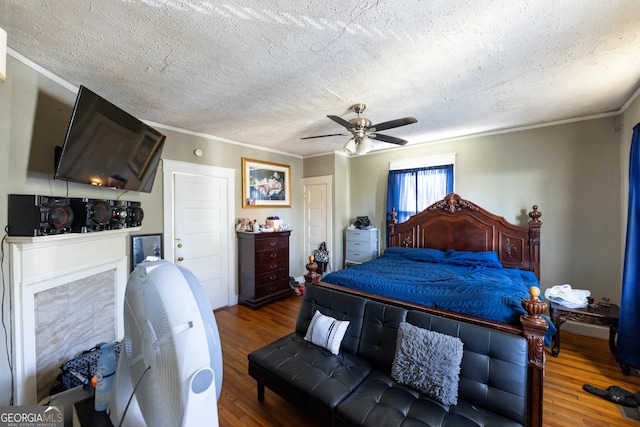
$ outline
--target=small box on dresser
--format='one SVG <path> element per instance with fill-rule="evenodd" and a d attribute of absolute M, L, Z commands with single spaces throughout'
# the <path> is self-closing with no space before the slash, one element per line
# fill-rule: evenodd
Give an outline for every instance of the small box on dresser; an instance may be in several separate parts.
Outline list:
<path fill-rule="evenodd" d="M 346 231 L 346 246 L 345 267 L 356 264 L 372 260 L 378 256 L 379 248 L 379 231 L 377 228 L 369 229 L 362 229 L 348 228 Z"/>
<path fill-rule="evenodd" d="M 289 241 L 290 231 L 282 232 L 256 233 L 237 232 L 238 242 L 239 303 L 251 308 L 256 309 L 270 302 L 290 295 L 289 276 Z"/>

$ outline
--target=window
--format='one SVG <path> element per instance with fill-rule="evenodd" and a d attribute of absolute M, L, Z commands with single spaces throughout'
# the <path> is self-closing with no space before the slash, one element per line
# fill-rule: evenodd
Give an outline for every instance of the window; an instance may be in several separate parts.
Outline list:
<path fill-rule="evenodd" d="M 409 163 L 405 162 L 391 164 L 388 177 L 387 200 L 387 213 L 391 212 L 392 207 L 396 210 L 398 223 L 404 222 L 411 216 L 423 210 L 453 191 L 454 165 L 455 156 L 437 156 L 437 160 L 447 162 L 439 164 L 433 164 L 436 158 L 414 159 Z M 410 164 L 416 165 L 421 163 L 425 166 L 406 168 L 401 167 Z"/>

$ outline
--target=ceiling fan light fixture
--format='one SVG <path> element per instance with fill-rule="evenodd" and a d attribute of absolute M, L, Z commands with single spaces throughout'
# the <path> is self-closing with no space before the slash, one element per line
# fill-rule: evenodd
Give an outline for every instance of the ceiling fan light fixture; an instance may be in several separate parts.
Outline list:
<path fill-rule="evenodd" d="M 344 151 L 350 154 L 356 154 L 356 148 L 357 150 L 355 137 L 349 139 L 345 145 L 344 144 L 343 151 Z"/>
<path fill-rule="evenodd" d="M 358 142 L 356 150 L 356 154 L 358 155 L 362 155 L 366 154 L 371 151 L 373 147 L 373 143 L 370 138 L 369 138 L 365 136 L 361 138 Z"/>
<path fill-rule="evenodd" d="M 373 124 L 369 119 L 359 116 L 365 109 L 365 104 L 355 104 L 350 108 L 357 113 L 358 117 L 347 120 L 339 116 L 331 115 L 327 115 L 327 117 L 345 128 L 350 133 L 329 134 L 305 137 L 302 137 L 303 140 L 323 137 L 327 137 L 347 135 L 351 134 L 352 136 L 343 147 L 343 151 L 353 155 L 363 155 L 368 153 L 373 150 L 374 146 L 372 139 L 392 144 L 400 145 L 404 145 L 409 142 L 403 139 L 378 133 L 378 131 L 384 131 L 418 122 L 414 117 L 406 117 L 389 121 Z"/>

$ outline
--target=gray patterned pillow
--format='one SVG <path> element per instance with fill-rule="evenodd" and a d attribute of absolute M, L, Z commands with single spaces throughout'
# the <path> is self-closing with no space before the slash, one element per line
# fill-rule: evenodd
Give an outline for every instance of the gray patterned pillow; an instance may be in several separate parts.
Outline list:
<path fill-rule="evenodd" d="M 463 343 L 459 338 L 417 327 L 408 323 L 404 322 L 399 325 L 395 356 L 392 364 L 391 375 L 396 381 L 414 388 L 447 405 L 457 405 L 460 366 L 463 354 Z"/>

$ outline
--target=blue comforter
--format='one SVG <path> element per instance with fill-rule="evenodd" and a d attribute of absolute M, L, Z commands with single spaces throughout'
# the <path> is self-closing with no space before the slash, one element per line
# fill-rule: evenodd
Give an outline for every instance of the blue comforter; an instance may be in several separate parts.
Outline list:
<path fill-rule="evenodd" d="M 399 248 L 387 248 L 382 256 L 366 263 L 331 273 L 323 277 L 322 281 L 393 298 L 439 308 L 514 325 L 520 325 L 519 319 L 521 314 L 527 314 L 521 305 L 522 299 L 529 297 L 529 286 L 540 286 L 533 272 L 507 268 L 503 268 L 495 252 L 476 252 L 442 251 L 434 249 Z M 550 321 L 550 330 L 547 334 L 547 346 L 555 329 Z"/>

